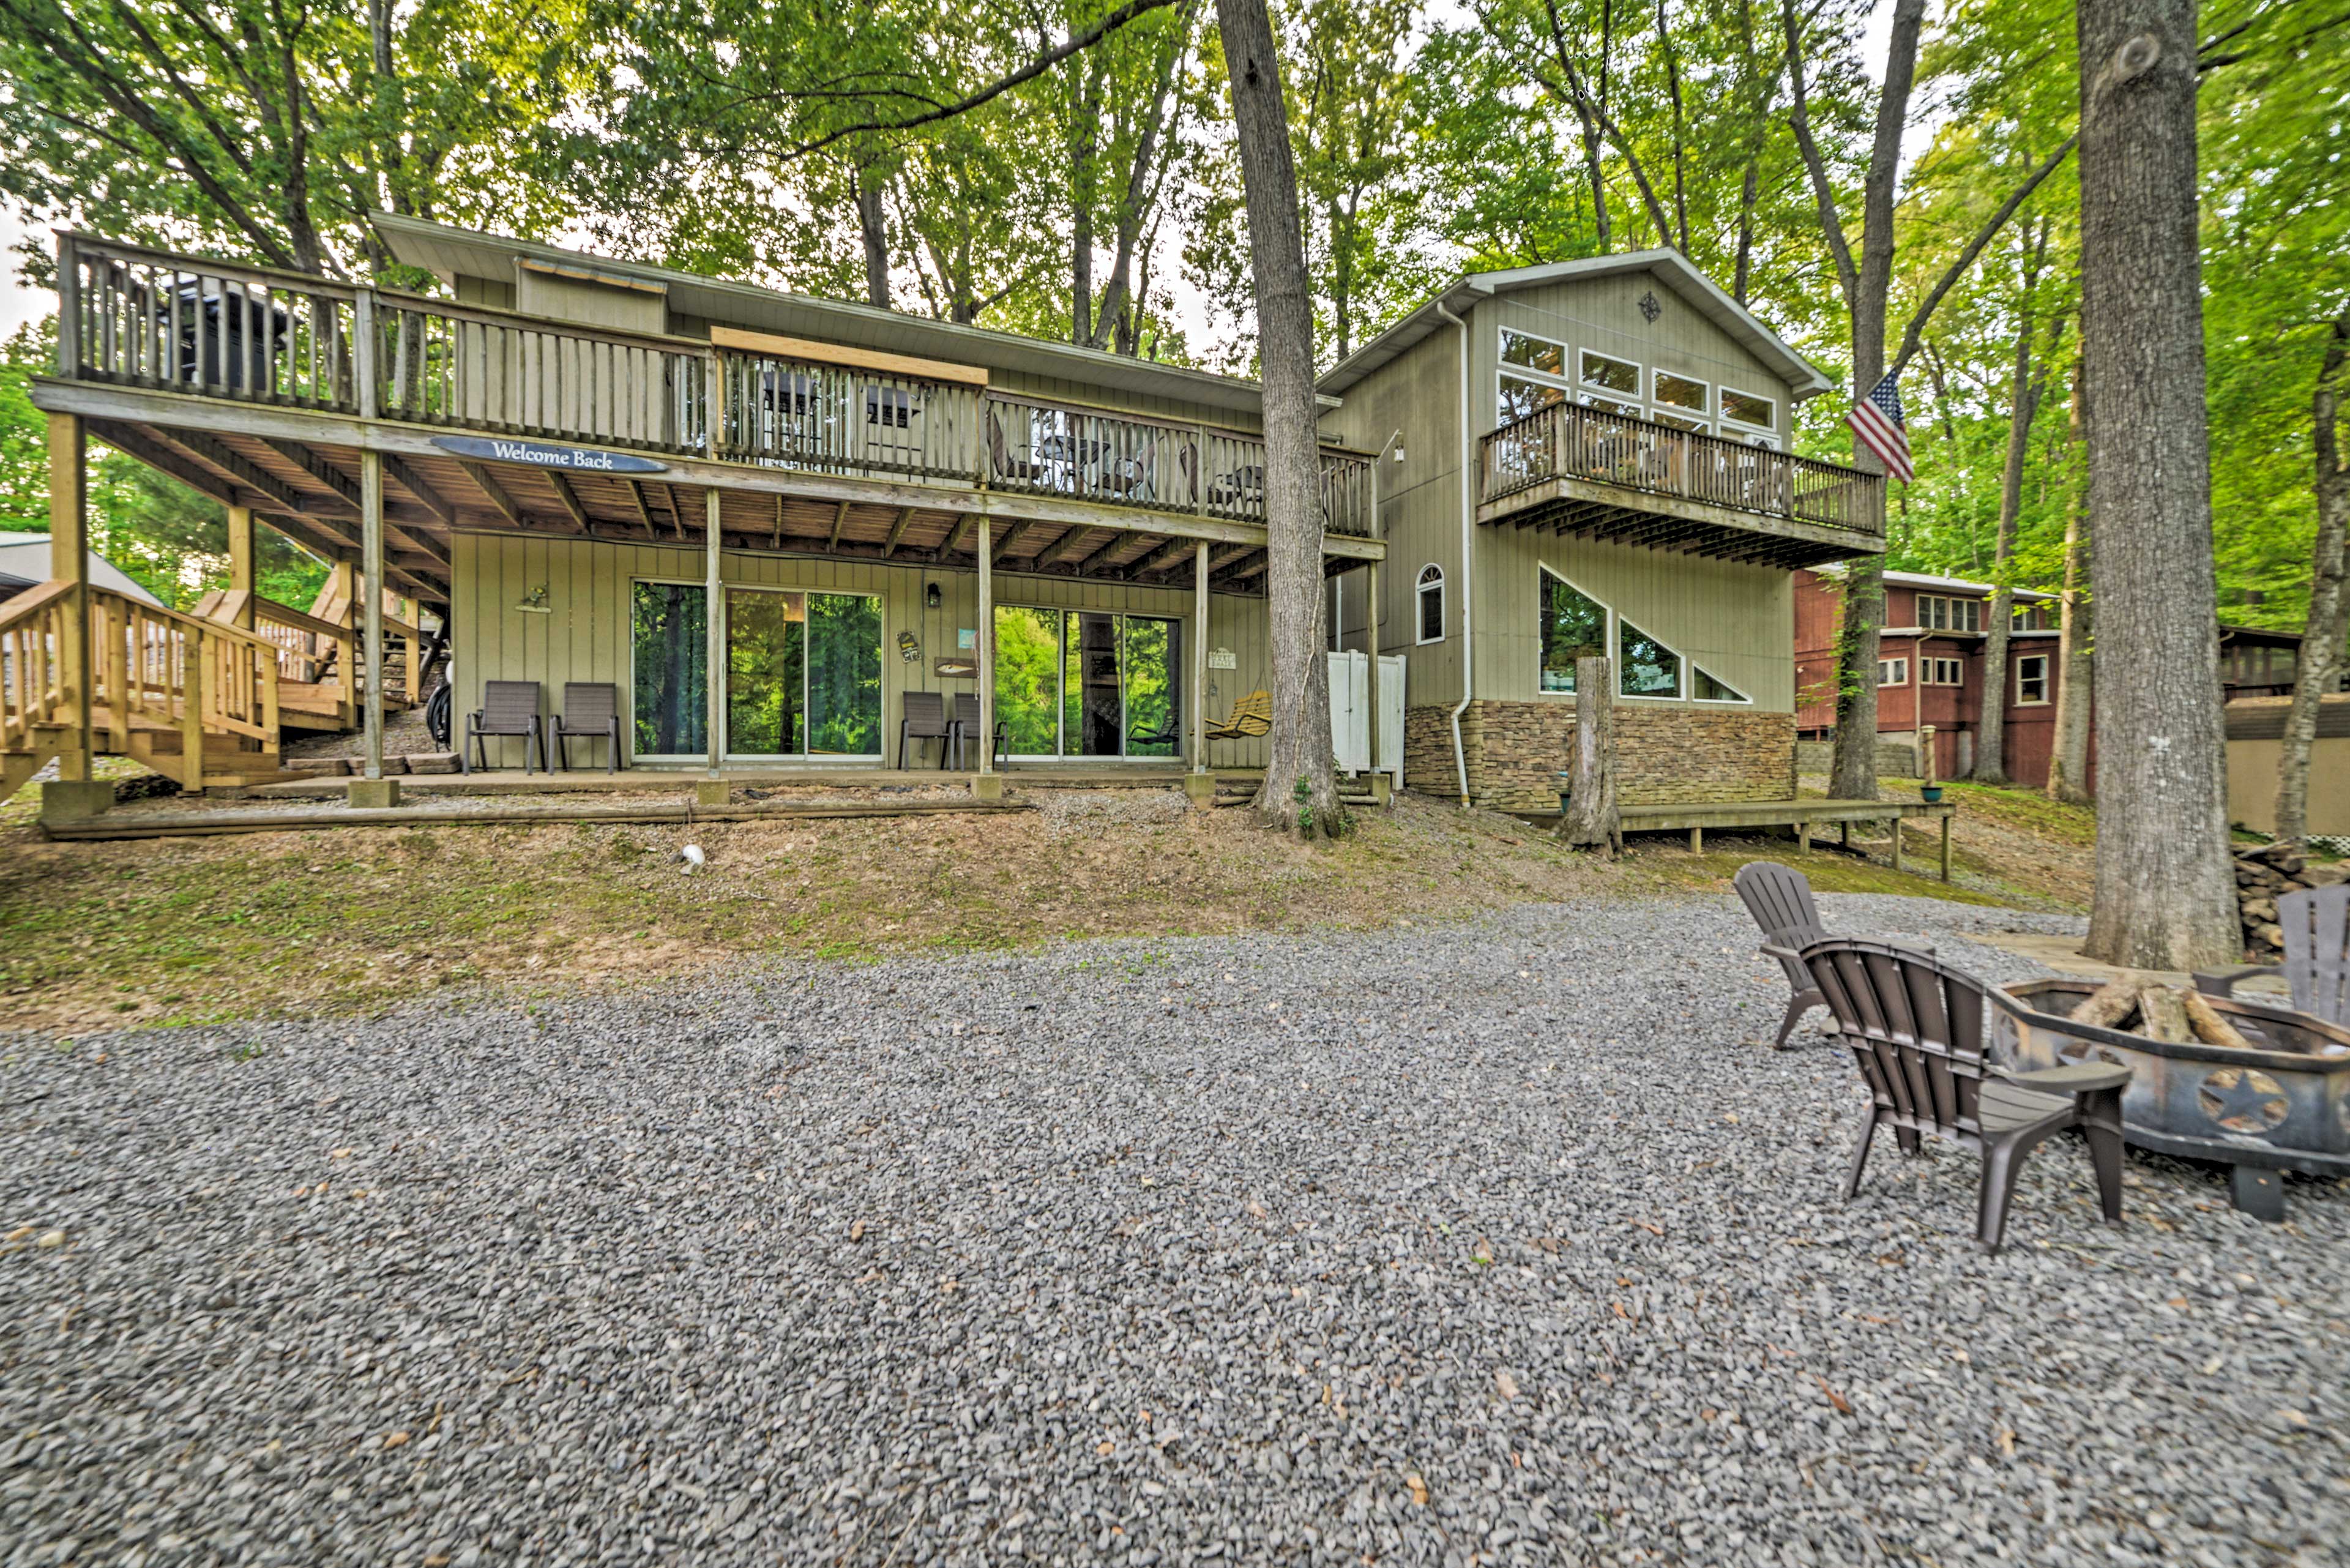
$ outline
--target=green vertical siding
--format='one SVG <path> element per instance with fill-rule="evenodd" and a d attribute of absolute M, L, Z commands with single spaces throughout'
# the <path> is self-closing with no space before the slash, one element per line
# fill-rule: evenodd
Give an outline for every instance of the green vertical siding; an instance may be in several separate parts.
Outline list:
<path fill-rule="evenodd" d="M 701 550 L 503 534 L 452 535 L 452 674 L 462 737 L 463 714 L 480 703 L 483 682 L 493 679 L 538 681 L 547 711 L 558 705 L 565 680 L 612 681 L 626 691 L 630 682 L 630 582 L 645 578 L 702 583 L 705 561 Z M 896 740 L 905 691 L 976 693 L 975 680 L 937 676 L 933 660 L 957 653 L 957 632 L 976 628 L 977 574 L 861 561 L 729 551 L 722 556 L 722 577 L 727 584 L 879 595 L 882 607 L 883 726 L 889 762 L 897 760 Z M 1185 680 L 1190 680 L 1194 599 L 1190 590 L 996 573 L 993 589 L 997 604 L 1154 615 L 1185 622 Z M 1212 596 L 1208 647 L 1232 649 L 1238 669 L 1210 672 L 1209 714 L 1221 719 L 1242 694 L 1269 683 L 1263 599 Z M 1263 742 L 1217 743 L 1212 759 L 1218 765 L 1262 765 Z M 539 615 L 514 608 L 541 584 L 546 586 L 549 614 Z M 498 765 L 522 765 L 522 742 L 492 742 Z M 919 659 L 909 664 L 899 655 L 898 635 L 909 629 L 920 640 Z M 940 587 L 941 605 L 928 607 L 926 586 Z"/>

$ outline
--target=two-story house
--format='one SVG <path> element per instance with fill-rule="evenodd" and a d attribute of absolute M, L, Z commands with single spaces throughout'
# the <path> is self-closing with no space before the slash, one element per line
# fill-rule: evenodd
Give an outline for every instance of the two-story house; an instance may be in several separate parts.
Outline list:
<path fill-rule="evenodd" d="M 1792 452 L 1795 405 L 1829 389 L 1830 379 L 1675 251 L 1659 250 L 1466 275 L 1418 307 L 1322 377 L 1326 431 L 1350 449 L 1380 452 L 1381 534 L 1388 549 L 1375 605 L 1365 575 L 1349 575 L 1336 591 L 1335 646 L 1402 655 L 1407 660 L 1406 775 L 1412 787 L 1518 812 L 1554 809 L 1573 738 L 1577 657 L 1602 653 L 1616 660 L 1620 797 L 1628 804 L 1787 800 L 1794 795 L 1795 663 L 1791 628 L 1794 577 L 1804 568 L 1882 550 L 1882 479 Z"/>
<path fill-rule="evenodd" d="M 937 742 L 900 744 L 910 694 L 980 708 L 965 766 L 1208 763 L 1201 729 L 1268 680 L 1262 410 L 1253 381 L 379 213 L 372 223 L 391 257 L 437 276 L 446 295 L 406 294 L 69 235 L 60 242 L 60 367 L 35 393 L 54 421 L 60 494 L 81 483 L 77 442 L 93 436 L 182 479 L 230 508 L 233 536 L 260 518 L 359 576 L 379 546 L 382 586 L 444 618 L 460 714 L 494 681 L 530 681 L 551 715 L 573 681 L 617 689 L 627 766 L 935 763 Z M 1338 575 L 1375 562 L 1368 457 L 1331 444 L 1323 452 L 1326 569 Z M 303 611 L 255 600 L 245 581 L 225 598 L 252 635 L 286 642 L 324 636 Z M 288 658 L 269 702 L 291 714 L 315 670 Z M 1217 742 L 1218 764 L 1261 762 L 1261 739 Z M 236 737 L 265 730 L 238 675 Z M 524 766 L 525 741 L 490 743 L 493 765 Z M 575 743 L 581 763 L 606 764 L 604 742 Z M 1001 732 L 1001 760 L 975 739 Z"/>
<path fill-rule="evenodd" d="M 1878 732 L 1905 774 L 1918 776 L 1929 731 L 1933 777 L 1967 777 L 1975 764 L 1986 670 L 1984 657 L 1992 585 L 1959 578 L 1892 571 L 1884 573 L 1886 605 L 1878 662 Z M 2015 588 L 2005 682 L 2004 769 L 2011 781 L 2037 789 L 2045 786 L 2052 759 L 2055 707 L 2064 672 L 2059 653 L 2059 597 L 2044 591 Z M 1842 596 L 1833 573 L 1805 572 L 1795 577 L 1794 639 L 1800 702 L 1798 731 L 1804 741 L 1827 742 L 1834 737 L 1836 643 L 1841 625 Z M 2301 639 L 2299 634 L 2224 624 L 2220 625 L 2220 701 L 2291 693 Z M 2095 748 L 2094 723 L 2090 739 L 2089 787 L 2094 791 Z"/>

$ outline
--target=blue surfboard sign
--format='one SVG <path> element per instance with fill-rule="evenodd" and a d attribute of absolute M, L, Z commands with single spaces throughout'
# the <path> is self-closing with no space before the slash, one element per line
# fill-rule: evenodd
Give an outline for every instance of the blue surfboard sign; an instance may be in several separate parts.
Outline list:
<path fill-rule="evenodd" d="M 520 463 L 561 470 L 613 473 L 644 473 L 666 472 L 666 465 L 645 458 L 616 452 L 515 439 L 448 435 L 431 438 L 434 445 L 453 454 L 484 461 Z"/>

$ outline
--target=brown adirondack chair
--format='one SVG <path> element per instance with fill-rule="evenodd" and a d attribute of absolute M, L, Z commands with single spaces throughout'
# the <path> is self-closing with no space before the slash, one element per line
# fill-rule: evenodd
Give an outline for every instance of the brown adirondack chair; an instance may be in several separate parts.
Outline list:
<path fill-rule="evenodd" d="M 2230 997 L 2240 981 L 2259 975 L 2281 975 L 2287 981 L 2293 1009 L 2336 1025 L 2350 1025 L 2350 885 L 2340 885 L 2285 893 L 2275 899 L 2282 936 L 2283 961 L 2274 966 L 2242 965 L 2193 975 L 2197 989 L 2208 994 Z"/>
<path fill-rule="evenodd" d="M 607 773 L 616 773 L 621 752 L 621 731 L 617 684 L 608 682 L 567 682 L 564 688 L 564 708 L 560 715 L 549 715 L 546 721 L 546 753 L 550 773 L 558 759 L 566 772 L 570 770 L 567 742 L 572 738 L 605 739 L 608 743 Z"/>
<path fill-rule="evenodd" d="M 945 769 L 952 733 L 952 726 L 948 717 L 944 693 L 909 691 L 903 694 L 899 757 L 899 770 L 906 768 L 906 753 L 909 741 L 940 740 L 942 743 L 940 763 L 941 770 Z"/>
<path fill-rule="evenodd" d="M 1761 951 L 1780 962 L 1794 992 L 1773 1043 L 1774 1049 L 1785 1050 L 1787 1038 L 1809 1009 L 1826 1004 L 1798 956 L 1804 947 L 1832 936 L 1824 927 L 1806 877 L 1791 867 L 1776 862 L 1761 861 L 1742 866 L 1733 879 L 1733 888 L 1765 936 Z M 1896 943 L 1929 955 L 1935 950 L 1929 945 Z"/>
<path fill-rule="evenodd" d="M 484 705 L 468 715 L 463 746 L 460 750 L 461 769 L 468 774 L 472 770 L 472 755 L 478 747 L 484 770 L 490 766 L 485 746 L 487 737 L 525 738 L 525 773 L 531 772 L 534 755 L 543 767 L 546 762 L 539 712 L 539 682 L 532 681 L 491 680 L 484 683 Z"/>
<path fill-rule="evenodd" d="M 1875 1132 L 1889 1123 L 1905 1155 L 1917 1153 L 1923 1134 L 1954 1141 L 1982 1155 L 1978 1233 L 1986 1252 L 1999 1251 L 2014 1182 L 2030 1150 L 2055 1132 L 2077 1126 L 2086 1137 L 2105 1219 L 2113 1226 L 2121 1223 L 2121 1095 L 2132 1071 L 2118 1064 L 2086 1064 L 2018 1075 L 1988 1059 L 1984 1042 L 1989 1002 L 1983 984 L 1918 950 L 1880 942 L 1830 939 L 1805 946 L 1799 957 L 1825 1001 L 1869 1090 L 1870 1103 L 1843 1195 L 1848 1204 L 1858 1189 Z"/>

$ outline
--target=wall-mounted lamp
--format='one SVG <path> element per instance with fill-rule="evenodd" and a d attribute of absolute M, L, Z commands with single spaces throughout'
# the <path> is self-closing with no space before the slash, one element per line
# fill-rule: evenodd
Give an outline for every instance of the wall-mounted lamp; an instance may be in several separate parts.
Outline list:
<path fill-rule="evenodd" d="M 1403 433 L 1399 428 L 1389 438 L 1387 444 L 1382 450 L 1382 456 L 1391 453 L 1393 461 L 1399 465 L 1405 462 L 1405 450 Z"/>
<path fill-rule="evenodd" d="M 926 585 L 925 595 L 925 603 L 928 607 L 934 609 L 941 607 L 942 600 L 941 591 L 938 584 L 932 582 Z"/>
<path fill-rule="evenodd" d="M 549 593 L 547 585 L 541 584 L 531 590 L 513 607 L 516 611 L 536 614 L 551 614 L 551 607 L 548 602 Z"/>

